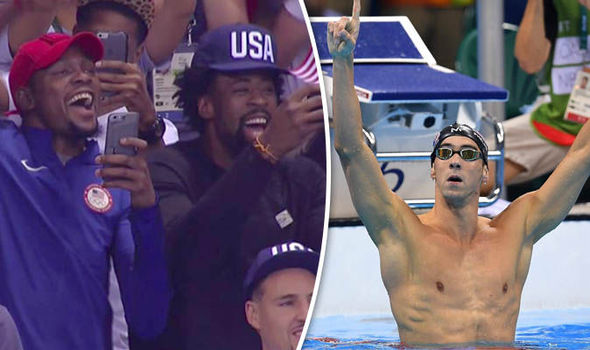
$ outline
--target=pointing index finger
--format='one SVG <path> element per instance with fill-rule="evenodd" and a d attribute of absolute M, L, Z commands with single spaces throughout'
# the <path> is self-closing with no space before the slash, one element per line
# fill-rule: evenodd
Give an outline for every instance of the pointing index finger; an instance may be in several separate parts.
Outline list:
<path fill-rule="evenodd" d="M 352 18 L 355 20 L 359 20 L 360 13 L 361 9 L 361 4 L 360 0 L 354 0 L 353 5 Z"/>

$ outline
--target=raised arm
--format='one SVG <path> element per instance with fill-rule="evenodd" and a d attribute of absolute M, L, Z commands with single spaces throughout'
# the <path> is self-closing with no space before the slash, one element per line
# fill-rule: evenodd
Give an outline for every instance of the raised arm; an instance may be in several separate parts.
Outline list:
<path fill-rule="evenodd" d="M 515 56 L 519 62 L 519 64 L 523 70 L 529 73 L 535 73 L 540 70 L 548 59 L 551 47 L 551 42 L 545 37 L 544 7 L 543 0 L 528 0 L 522 20 L 516 37 L 515 50 Z"/>
<path fill-rule="evenodd" d="M 46 33 L 57 13 L 60 8 L 69 6 L 76 0 L 19 0 L 17 8 L 8 25 L 9 47 L 12 55 L 16 54 L 20 46 L 26 42 L 34 39 Z"/>
<path fill-rule="evenodd" d="M 9 21 L 15 10 L 15 8 L 12 2 L 7 2 L 0 4 L 0 27 L 4 27 Z"/>
<path fill-rule="evenodd" d="M 211 30 L 227 24 L 244 23 L 248 23 L 249 21 L 247 12 L 246 1 L 244 0 L 226 0 L 222 1 L 214 0 L 203 0 L 204 8 L 207 24 L 207 30 Z"/>
<path fill-rule="evenodd" d="M 284 3 L 276 18 L 273 25 L 272 31 L 278 46 L 278 55 L 277 64 L 281 67 L 288 67 L 299 52 L 304 48 L 310 48 L 311 44 L 304 19 L 297 18 L 286 8 Z M 301 18 L 304 16 L 301 13 Z"/>
<path fill-rule="evenodd" d="M 153 62 L 158 65 L 167 60 L 172 54 L 185 34 L 187 26 L 193 15 L 196 5 L 196 0 L 165 0 L 161 8 L 156 15 L 152 26 L 146 38 L 145 45 L 146 50 Z"/>
<path fill-rule="evenodd" d="M 577 136 L 568 153 L 541 188 L 535 192 L 525 195 L 528 207 L 528 213 L 526 221 L 527 235 L 535 242 L 556 227 L 566 216 L 574 204 L 585 182 L 590 174 L 590 123 L 586 123 Z"/>
<path fill-rule="evenodd" d="M 383 235 L 390 232 L 395 235 L 402 232 L 408 232 L 408 227 L 419 224 L 419 220 L 403 200 L 392 192 L 385 181 L 375 157 L 363 140 L 360 107 L 354 87 L 353 66 L 353 52 L 359 32 L 359 26 L 360 0 L 354 0 L 353 15 L 352 19 L 342 18 L 339 22 L 328 23 L 328 46 L 333 58 L 333 82 L 334 144 L 339 156 L 348 184 L 354 205 L 375 244 L 379 245 L 385 237 Z"/>

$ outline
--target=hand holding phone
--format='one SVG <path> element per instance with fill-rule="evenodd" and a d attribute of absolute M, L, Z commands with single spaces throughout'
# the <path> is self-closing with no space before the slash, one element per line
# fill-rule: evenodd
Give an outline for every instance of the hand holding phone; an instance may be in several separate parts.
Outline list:
<path fill-rule="evenodd" d="M 119 108 L 125 106 L 127 110 L 137 112 L 140 118 L 139 129 L 144 133 L 149 132 L 151 128 L 156 120 L 156 114 L 153 102 L 147 90 L 147 85 L 145 75 L 140 69 L 137 64 L 112 61 L 101 61 L 96 63 L 98 68 L 120 69 L 123 74 L 116 74 L 104 72 L 99 72 L 100 86 L 103 92 L 107 91 L 112 93 L 109 95 L 102 94 L 99 106 L 101 111 L 111 111 Z"/>
<path fill-rule="evenodd" d="M 135 112 L 126 112 L 124 113 L 113 113 L 108 116 L 105 149 L 105 154 L 122 154 L 132 156 L 136 154 L 135 148 L 121 145 L 120 140 L 123 138 L 137 137 L 138 131 L 139 115 Z"/>
<path fill-rule="evenodd" d="M 141 153 L 147 146 L 147 142 L 136 137 L 137 133 L 138 114 L 133 112 L 115 113 L 108 116 L 107 136 L 105 154 L 96 157 L 96 163 L 104 166 L 96 171 L 96 176 L 103 178 L 103 186 L 109 188 L 118 188 L 128 190 L 131 195 L 131 203 L 133 208 L 145 208 L 155 205 L 156 198 L 147 164 Z"/>

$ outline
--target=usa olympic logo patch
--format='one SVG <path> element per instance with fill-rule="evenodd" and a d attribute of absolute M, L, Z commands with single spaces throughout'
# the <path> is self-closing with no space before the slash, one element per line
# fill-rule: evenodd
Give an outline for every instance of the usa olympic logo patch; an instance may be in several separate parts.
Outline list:
<path fill-rule="evenodd" d="M 108 190 L 108 189 L 96 184 L 90 184 L 85 190 L 84 195 L 84 199 L 87 206 L 92 210 L 99 213 L 104 213 L 110 210 L 113 205 L 113 201 L 112 196 Z"/>

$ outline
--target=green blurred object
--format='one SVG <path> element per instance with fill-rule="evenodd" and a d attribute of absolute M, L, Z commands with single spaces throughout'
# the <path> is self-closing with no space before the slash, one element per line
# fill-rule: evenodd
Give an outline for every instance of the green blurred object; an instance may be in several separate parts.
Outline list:
<path fill-rule="evenodd" d="M 514 56 L 514 49 L 517 30 L 516 26 L 509 24 L 504 24 L 504 44 L 505 87 L 509 92 L 509 99 L 505 104 L 506 118 L 509 118 L 523 114 L 520 107 L 532 104 L 539 94 L 539 90 L 537 86 L 535 74 L 529 74 L 525 72 L 520 68 L 517 60 Z M 459 47 L 455 63 L 455 68 L 457 72 L 476 78 L 478 77 L 477 36 L 477 30 L 473 28 L 465 37 Z"/>
<path fill-rule="evenodd" d="M 473 5 L 474 1 L 472 0 L 451 0 L 451 6 L 464 7 Z"/>

